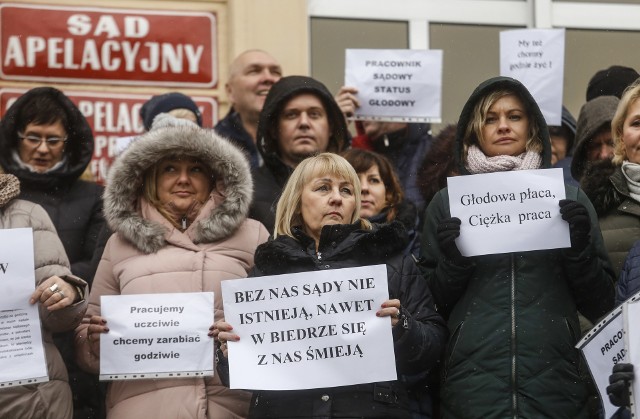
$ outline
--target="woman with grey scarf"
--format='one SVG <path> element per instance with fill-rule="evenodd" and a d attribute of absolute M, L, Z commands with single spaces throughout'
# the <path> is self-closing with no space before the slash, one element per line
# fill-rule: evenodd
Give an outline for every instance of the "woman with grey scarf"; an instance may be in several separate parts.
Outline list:
<path fill-rule="evenodd" d="M 612 135 L 614 144 L 614 156 L 612 160 L 603 161 L 591 166 L 581 181 L 581 186 L 592 202 L 597 213 L 607 252 L 610 258 L 617 277 L 620 273 L 624 260 L 635 241 L 640 240 L 640 99 L 640 78 L 626 90 L 619 103 L 611 124 Z"/>

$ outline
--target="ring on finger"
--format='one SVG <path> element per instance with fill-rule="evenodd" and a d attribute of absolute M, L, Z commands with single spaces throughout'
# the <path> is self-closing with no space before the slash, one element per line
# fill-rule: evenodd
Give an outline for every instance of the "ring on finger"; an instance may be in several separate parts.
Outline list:
<path fill-rule="evenodd" d="M 53 293 L 55 293 L 58 289 L 59 287 L 57 283 L 54 283 L 50 288 L 49 286 L 49 290 Z"/>
<path fill-rule="evenodd" d="M 58 289 L 56 292 L 60 294 L 62 300 L 63 299 L 66 297 L 66 296 L 61 289 Z"/>
<path fill-rule="evenodd" d="M 400 316 L 400 310 L 399 308 L 395 309 L 397 310 L 392 316 L 392 317 L 397 318 L 401 317 Z"/>

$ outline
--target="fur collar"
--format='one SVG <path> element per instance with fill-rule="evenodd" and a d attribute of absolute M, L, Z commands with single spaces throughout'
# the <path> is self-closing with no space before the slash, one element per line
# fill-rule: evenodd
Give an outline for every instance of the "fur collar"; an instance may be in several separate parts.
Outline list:
<path fill-rule="evenodd" d="M 587 164 L 584 170 L 584 174 L 580 185 L 592 203 L 599 217 L 604 215 L 614 208 L 618 207 L 625 199 L 624 193 L 627 189 L 626 184 L 623 178 L 620 166 L 616 166 L 609 160 Z"/>
<path fill-rule="evenodd" d="M 157 128 L 154 123 L 154 129 L 135 140 L 116 160 L 110 171 L 104 197 L 104 215 L 111 229 L 144 253 L 153 253 L 164 246 L 167 228 L 159 223 L 143 218 L 137 204 L 141 195 L 143 178 L 145 171 L 165 157 L 175 155 L 197 158 L 206 164 L 215 175 L 216 179 L 224 181 L 225 199 L 194 226 L 194 243 L 213 242 L 230 236 L 246 219 L 253 192 L 253 185 L 248 162 L 244 154 L 227 140 L 215 134 L 213 130 L 202 129 L 193 124 L 168 125 Z"/>
<path fill-rule="evenodd" d="M 394 222 L 382 225 L 373 225 L 373 230 L 363 230 L 360 226 L 360 222 L 348 225 L 336 225 L 326 226 L 322 229 L 319 248 L 324 260 L 336 260 L 351 259 L 367 264 L 374 263 L 382 263 L 392 256 L 402 252 L 408 241 L 406 230 L 400 222 Z M 315 253 L 315 242 L 300 229 L 296 228 L 293 233 L 297 237 L 279 236 L 274 240 L 264 243 L 258 247 L 255 256 L 256 267 L 266 275 L 271 275 L 297 271 L 315 270 L 315 265 L 313 257 Z"/>

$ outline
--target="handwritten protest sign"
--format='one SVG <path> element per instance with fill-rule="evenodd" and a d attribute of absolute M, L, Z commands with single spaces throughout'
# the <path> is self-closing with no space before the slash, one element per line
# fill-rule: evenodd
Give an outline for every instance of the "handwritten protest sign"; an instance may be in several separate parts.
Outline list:
<path fill-rule="evenodd" d="M 208 329 L 213 323 L 213 292 L 197 293 L 153 294 L 101 296 L 101 314 L 108 322 L 110 331 L 101 336 L 100 363 L 100 380 L 142 379 L 172 377 L 213 376 L 213 341 L 208 335 Z"/>
<path fill-rule="evenodd" d="M 355 112 L 354 119 L 365 120 L 381 120 L 407 122 L 441 122 L 442 70 L 442 50 L 393 50 L 371 49 L 347 49 L 345 63 L 345 85 L 358 88 L 357 97 L 361 105 Z"/>
<path fill-rule="evenodd" d="M 562 169 L 546 169 L 500 172 L 448 178 L 448 191 L 451 215 L 460 218 L 461 222 L 460 236 L 455 241 L 462 255 L 469 256 L 570 247 L 569 229 L 567 223 L 561 218 L 558 201 L 565 198 L 565 191 Z"/>
<path fill-rule="evenodd" d="M 31 228 L 20 228 L 18 229 L 0 229 L 0 285 L 3 291 L 0 295 L 0 388 L 48 381 L 46 362 L 42 340 L 38 304 L 30 305 L 29 299 L 35 288 L 33 232 Z"/>
<path fill-rule="evenodd" d="M 222 283 L 225 318 L 241 338 L 239 342 L 229 342 L 229 359 L 231 388 L 274 390 L 287 390 L 329 387 L 392 380 L 396 379 L 394 348 L 389 317 L 379 318 L 374 314 L 388 297 L 387 272 L 385 265 L 363 267 L 309 272 L 226 281 Z"/>
<path fill-rule="evenodd" d="M 500 32 L 500 75 L 514 78 L 522 82 L 530 92 L 538 104 L 548 124 L 554 126 L 560 126 L 563 96 L 565 29 L 519 29 Z"/>

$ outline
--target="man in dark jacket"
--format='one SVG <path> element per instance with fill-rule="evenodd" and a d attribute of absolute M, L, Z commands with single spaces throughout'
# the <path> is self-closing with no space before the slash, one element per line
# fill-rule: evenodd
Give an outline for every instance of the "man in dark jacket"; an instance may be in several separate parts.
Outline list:
<path fill-rule="evenodd" d="M 261 50 L 248 50 L 237 56 L 231 64 L 229 70 L 229 78 L 226 84 L 225 89 L 231 105 L 229 112 L 215 127 L 216 133 L 233 141 L 247 153 L 252 169 L 260 166 L 261 160 L 256 147 L 256 135 L 259 117 L 269 90 L 282 76 L 282 69 L 278 61 L 266 52 Z"/>
<path fill-rule="evenodd" d="M 271 233 L 274 231 L 275 207 L 281 191 L 293 170 L 299 162 L 312 155 L 325 151 L 339 153 L 348 146 L 349 140 L 345 119 L 340 108 L 327 88 L 321 83 L 313 78 L 302 76 L 289 76 L 281 79 L 271 87 L 260 116 L 257 133 L 259 151 L 264 161 L 264 165 L 253 172 L 254 182 L 254 198 L 250 213 L 250 217 L 262 222 Z"/>
<path fill-rule="evenodd" d="M 86 169 L 92 157 L 94 145 L 93 135 L 87 121 L 70 99 L 59 90 L 49 87 L 39 87 L 28 91 L 13 103 L 0 123 L 0 168 L 19 178 L 21 185 L 20 198 L 41 205 L 51 218 L 70 261 L 73 274 L 91 283 L 95 272 L 90 263 L 99 233 L 104 223 L 102 212 L 102 187 L 92 182 L 79 179 Z M 74 394 L 75 417 L 92 418 L 100 404 L 97 400 L 97 393 L 91 393 L 91 389 L 97 389 L 97 381 L 93 381 L 78 369 L 73 360 L 73 332 L 54 336 L 56 343 L 62 354 L 70 374 L 69 382 Z"/>

